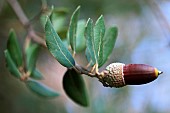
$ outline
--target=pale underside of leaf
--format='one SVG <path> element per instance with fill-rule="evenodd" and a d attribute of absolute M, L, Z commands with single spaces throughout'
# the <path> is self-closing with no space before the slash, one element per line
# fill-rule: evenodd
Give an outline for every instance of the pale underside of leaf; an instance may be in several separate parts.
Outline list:
<path fill-rule="evenodd" d="M 30 76 L 32 78 L 40 80 L 44 78 L 40 71 L 39 70 L 35 68 L 32 72 Z"/>
<path fill-rule="evenodd" d="M 86 53 L 89 54 L 87 53 L 91 54 L 87 56 L 90 56 L 91 60 L 95 63 L 97 63 L 96 53 L 95 49 L 94 34 L 93 27 L 93 23 L 92 19 L 88 19 L 85 31 L 86 43 L 87 48 L 85 49 L 88 49 L 89 52 Z"/>
<path fill-rule="evenodd" d="M 76 39 L 77 25 L 79 14 L 80 10 L 80 6 L 77 7 L 77 8 L 73 13 L 71 17 L 70 23 L 68 31 L 68 35 L 71 47 L 74 53 L 76 52 Z"/>
<path fill-rule="evenodd" d="M 39 48 L 40 48 L 38 44 L 34 44 L 30 43 L 30 44 L 26 50 L 26 59 L 27 69 L 31 74 L 34 69 L 36 65 L 36 61 L 38 56 Z"/>
<path fill-rule="evenodd" d="M 92 66 L 95 64 L 92 60 L 88 49 L 87 47 L 85 51 L 86 58 L 89 64 Z"/>
<path fill-rule="evenodd" d="M 86 24 L 85 20 L 79 20 L 77 26 L 76 40 L 76 52 L 81 52 L 85 49 L 86 45 L 86 42 L 84 34 L 85 28 L 85 24 Z"/>
<path fill-rule="evenodd" d="M 117 27 L 110 27 L 110 28 L 106 30 L 106 33 L 104 37 L 104 44 L 103 48 L 104 46 L 103 51 L 103 63 L 101 64 L 103 64 L 107 61 L 113 50 L 117 37 L 118 30 Z"/>
<path fill-rule="evenodd" d="M 104 19 L 102 15 L 101 15 L 96 22 L 94 29 L 94 36 L 95 46 L 95 50 L 97 54 L 96 53 L 97 57 L 96 55 L 97 61 L 98 65 L 99 63 L 99 67 L 100 67 L 103 60 L 103 39 L 105 32 L 105 28 Z"/>

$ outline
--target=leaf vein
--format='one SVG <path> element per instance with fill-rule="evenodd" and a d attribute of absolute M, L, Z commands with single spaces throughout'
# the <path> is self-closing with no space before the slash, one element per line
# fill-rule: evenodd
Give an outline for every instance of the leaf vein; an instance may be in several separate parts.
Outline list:
<path fill-rule="evenodd" d="M 100 37 L 98 49 L 98 57 L 100 54 L 101 47 L 102 45 L 101 46 L 102 41 L 101 38 L 102 40 L 101 31 L 100 33 Z"/>
<path fill-rule="evenodd" d="M 61 49 L 54 35 L 53 36 L 53 32 L 52 34 L 54 39 L 59 49 L 59 50 L 65 58 L 71 65 L 73 68 L 74 66 L 65 55 Z M 52 28 L 51 31 L 52 33 Z M 56 48 L 55 50 L 57 51 Z"/>

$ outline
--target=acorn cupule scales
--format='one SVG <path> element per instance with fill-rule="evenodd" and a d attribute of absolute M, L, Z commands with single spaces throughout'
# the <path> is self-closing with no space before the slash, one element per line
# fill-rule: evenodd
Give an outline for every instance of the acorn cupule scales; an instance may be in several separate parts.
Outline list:
<path fill-rule="evenodd" d="M 128 85 L 136 85 L 145 84 L 150 82 L 154 80 L 158 77 L 158 75 L 162 73 L 163 72 L 159 71 L 155 68 L 151 66 L 144 64 L 128 64 L 126 65 L 122 63 L 113 63 L 106 67 L 106 70 L 103 71 L 103 75 L 102 80 L 100 80 L 103 84 L 104 86 L 111 87 L 122 87 Z"/>

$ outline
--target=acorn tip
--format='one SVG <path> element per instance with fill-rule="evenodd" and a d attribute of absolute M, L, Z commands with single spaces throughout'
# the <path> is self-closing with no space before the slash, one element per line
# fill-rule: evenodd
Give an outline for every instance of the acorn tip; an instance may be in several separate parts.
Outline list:
<path fill-rule="evenodd" d="M 158 71 L 158 75 L 162 74 L 163 72 L 162 71 Z"/>

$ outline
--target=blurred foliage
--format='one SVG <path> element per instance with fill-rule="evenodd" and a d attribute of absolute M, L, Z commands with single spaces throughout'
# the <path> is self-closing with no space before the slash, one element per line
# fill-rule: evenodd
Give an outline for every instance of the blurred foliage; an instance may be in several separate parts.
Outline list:
<path fill-rule="evenodd" d="M 13 10 L 8 5 L 5 0 L 1 0 L 0 3 L 0 47 L 0 63 L 1 61 L 0 70 L 0 111 L 4 113 L 21 113 L 25 112 L 30 113 L 45 113 L 49 112 L 54 113 L 80 113 L 78 112 L 85 113 L 127 113 L 139 113 L 143 112 L 148 113 L 155 113 L 160 112 L 169 113 L 170 111 L 169 107 L 163 107 L 168 105 L 169 101 L 169 97 L 163 97 L 165 93 L 169 96 L 168 92 L 163 90 L 165 89 L 167 90 L 169 84 L 165 84 L 164 80 L 167 78 L 162 79 L 152 85 L 146 85 L 138 87 L 125 87 L 120 89 L 110 88 L 106 88 L 101 85 L 96 79 L 92 79 L 88 77 L 84 77 L 88 85 L 91 106 L 87 108 L 83 108 L 74 104 L 70 100 L 66 99 L 64 100 L 66 97 L 60 97 L 56 99 L 52 100 L 45 100 L 34 95 L 27 90 L 24 84 L 13 78 L 7 70 L 5 66 L 5 60 L 3 51 L 6 47 L 8 32 L 10 28 L 14 28 L 18 37 L 21 46 L 23 46 L 24 41 L 26 33 L 25 29 L 23 27 L 18 20 Z M 56 7 L 65 7 L 69 9 L 68 17 L 70 17 L 73 10 L 79 5 L 81 5 L 81 13 L 80 18 L 88 19 L 88 17 L 96 19 L 102 14 L 106 17 L 106 25 L 117 24 L 119 29 L 118 38 L 116 43 L 116 47 L 113 51 L 111 59 L 108 63 L 117 61 L 127 63 L 135 62 L 136 63 L 142 62 L 153 64 L 154 59 L 161 59 L 162 62 L 157 62 L 163 67 L 170 67 L 169 63 L 163 59 L 168 59 L 168 58 L 157 56 L 157 50 L 160 50 L 163 55 L 164 49 L 170 47 L 167 47 L 167 41 L 164 37 L 160 32 L 161 30 L 154 16 L 149 6 L 145 0 L 143 2 L 135 0 L 75 0 L 48 0 L 48 6 L 54 5 Z M 27 16 L 31 19 L 40 12 L 41 6 L 41 0 L 18 0 Z M 35 21 L 34 26 L 37 31 L 42 31 L 39 21 Z M 48 61 L 46 57 L 43 62 L 39 62 L 41 66 Z M 144 42 L 145 49 L 139 49 Z M 158 1 L 164 4 L 168 3 L 167 1 Z M 87 63 L 81 60 L 79 57 L 79 61 L 83 63 Z M 60 71 L 61 69 L 57 67 L 56 71 Z M 147 39 L 148 44 L 146 44 L 144 39 Z M 54 82 L 54 86 L 58 84 L 58 82 Z M 145 54 L 146 50 L 150 54 Z M 164 82 L 165 85 L 159 84 Z M 43 57 L 43 53 L 39 58 Z M 58 74 L 55 76 L 63 76 Z M 134 91 L 139 92 L 134 94 Z M 164 53 L 166 56 L 170 55 Z M 154 55 L 152 58 L 151 53 Z M 149 50 L 155 50 L 154 52 Z M 158 109 L 162 106 L 162 109 Z M 136 58 L 138 60 L 133 60 Z M 66 23 L 67 25 L 70 23 Z M 164 28 L 164 26 L 160 27 Z M 134 56 L 138 56 L 137 58 Z M 143 94 L 145 91 L 145 95 Z M 164 73 L 168 74 L 167 72 Z"/>

